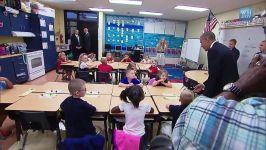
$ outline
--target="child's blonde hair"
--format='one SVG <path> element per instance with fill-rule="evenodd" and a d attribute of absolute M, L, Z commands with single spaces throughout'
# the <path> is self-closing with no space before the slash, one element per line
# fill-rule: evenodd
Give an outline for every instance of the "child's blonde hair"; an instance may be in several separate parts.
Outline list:
<path fill-rule="evenodd" d="M 136 65 L 134 62 L 130 62 L 127 67 L 127 70 L 132 69 L 134 69 L 136 71 L 137 70 L 137 66 Z"/>
<path fill-rule="evenodd" d="M 103 57 L 102 57 L 100 61 L 102 64 L 107 64 L 107 59 Z"/>
<path fill-rule="evenodd" d="M 85 53 L 81 53 L 78 60 L 79 62 L 79 66 L 80 66 L 82 58 L 84 58 L 82 57 L 88 54 Z"/>
<path fill-rule="evenodd" d="M 191 91 L 187 90 L 183 90 L 180 95 L 180 100 L 182 105 L 183 104 L 188 105 L 189 104 L 193 101 L 194 97 L 194 95 Z"/>
<path fill-rule="evenodd" d="M 159 78 L 162 74 L 166 74 L 167 78 L 168 76 L 168 72 L 166 70 L 162 69 L 160 69 L 157 75 Z"/>
<path fill-rule="evenodd" d="M 63 52 L 59 52 L 58 57 L 59 58 L 60 58 L 64 55 L 67 55 Z"/>
<path fill-rule="evenodd" d="M 74 79 L 69 82 L 68 87 L 69 91 L 71 95 L 75 95 L 76 92 L 80 90 L 83 85 L 85 85 L 86 82 L 84 80 L 80 79 L 76 78 L 78 79 Z"/>

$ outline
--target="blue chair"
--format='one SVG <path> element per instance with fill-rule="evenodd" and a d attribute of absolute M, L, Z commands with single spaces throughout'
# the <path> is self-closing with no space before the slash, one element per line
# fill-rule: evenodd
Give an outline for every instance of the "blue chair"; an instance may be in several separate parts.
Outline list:
<path fill-rule="evenodd" d="M 59 150 L 103 150 L 105 140 L 103 136 L 102 135 L 98 135 L 92 136 L 88 135 L 81 138 L 68 138 L 64 139 L 64 140 L 59 146 Z"/>

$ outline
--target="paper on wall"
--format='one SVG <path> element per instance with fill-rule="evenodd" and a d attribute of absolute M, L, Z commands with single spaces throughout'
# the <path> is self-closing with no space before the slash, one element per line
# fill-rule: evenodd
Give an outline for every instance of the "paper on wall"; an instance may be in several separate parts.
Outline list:
<path fill-rule="evenodd" d="M 42 34 L 42 38 L 47 38 L 47 32 L 46 31 L 42 31 L 41 34 Z"/>
<path fill-rule="evenodd" d="M 42 27 L 46 27 L 46 24 L 45 20 L 41 19 L 40 20 L 40 26 Z"/>
<path fill-rule="evenodd" d="M 54 26 L 50 24 L 49 27 L 49 31 L 54 31 L 53 27 Z"/>
<path fill-rule="evenodd" d="M 50 35 L 50 41 L 54 41 L 54 35 Z"/>
<path fill-rule="evenodd" d="M 43 50 L 44 49 L 48 49 L 48 45 L 47 42 L 43 42 L 42 45 Z"/>

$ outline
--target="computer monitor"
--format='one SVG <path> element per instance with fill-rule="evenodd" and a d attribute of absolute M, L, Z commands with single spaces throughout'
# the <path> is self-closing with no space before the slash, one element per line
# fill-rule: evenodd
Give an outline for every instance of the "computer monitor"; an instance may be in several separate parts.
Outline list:
<path fill-rule="evenodd" d="M 119 46 L 115 46 L 115 50 L 117 51 L 121 51 L 122 47 L 121 45 Z"/>
<path fill-rule="evenodd" d="M 128 46 L 127 49 L 127 51 L 133 51 L 133 47 L 132 46 Z"/>
<path fill-rule="evenodd" d="M 105 44 L 105 50 L 111 50 L 111 44 Z"/>

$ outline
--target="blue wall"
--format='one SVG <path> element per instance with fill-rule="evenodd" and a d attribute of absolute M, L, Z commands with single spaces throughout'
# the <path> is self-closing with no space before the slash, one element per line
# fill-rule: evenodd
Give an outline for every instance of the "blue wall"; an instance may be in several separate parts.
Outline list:
<path fill-rule="evenodd" d="M 110 44 L 112 48 L 112 50 L 115 50 L 115 46 L 122 46 L 122 50 L 126 51 L 126 47 L 138 45 L 139 46 L 144 46 L 144 52 L 149 55 L 152 56 L 156 56 L 156 50 L 154 50 L 157 44 L 159 43 L 160 39 L 164 38 L 168 44 L 168 48 L 165 53 L 166 58 L 167 57 L 171 57 L 173 58 L 180 57 L 182 46 L 184 39 L 183 37 L 176 37 L 173 35 L 158 34 L 144 33 L 144 25 L 145 19 L 141 17 L 122 16 L 114 15 L 106 15 L 105 20 L 105 44 Z"/>

